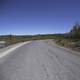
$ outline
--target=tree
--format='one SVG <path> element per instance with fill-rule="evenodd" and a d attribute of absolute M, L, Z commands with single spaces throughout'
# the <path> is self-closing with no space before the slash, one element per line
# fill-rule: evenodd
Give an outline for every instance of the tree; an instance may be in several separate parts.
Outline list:
<path fill-rule="evenodd" d="M 80 24 L 78 23 L 76 23 L 73 27 L 69 34 L 72 38 L 80 38 Z"/>

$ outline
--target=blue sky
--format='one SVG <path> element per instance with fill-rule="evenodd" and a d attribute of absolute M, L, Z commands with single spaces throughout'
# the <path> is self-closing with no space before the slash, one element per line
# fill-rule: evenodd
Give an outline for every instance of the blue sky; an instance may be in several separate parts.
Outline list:
<path fill-rule="evenodd" d="M 72 27 L 75 23 L 77 20 L 79 23 L 80 19 L 80 0 L 0 0 L 0 34 L 27 34 L 25 35 L 34 34 L 43 34 L 50 33 L 48 34 L 55 33 L 59 33 L 68 32 Z"/>

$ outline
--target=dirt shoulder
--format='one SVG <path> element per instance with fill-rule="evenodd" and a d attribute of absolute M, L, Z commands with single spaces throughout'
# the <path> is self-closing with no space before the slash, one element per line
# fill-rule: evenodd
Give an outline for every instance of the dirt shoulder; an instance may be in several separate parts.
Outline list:
<path fill-rule="evenodd" d="M 80 52 L 80 40 L 78 39 L 55 39 L 54 42 L 59 45 L 73 50 L 76 51 Z"/>

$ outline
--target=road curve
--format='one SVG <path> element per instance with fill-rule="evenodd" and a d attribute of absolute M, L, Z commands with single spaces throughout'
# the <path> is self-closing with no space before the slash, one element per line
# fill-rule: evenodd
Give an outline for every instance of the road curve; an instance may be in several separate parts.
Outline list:
<path fill-rule="evenodd" d="M 0 59 L 0 80 L 80 80 L 80 56 L 76 55 L 75 55 L 72 53 L 68 51 L 58 47 L 54 45 L 53 46 L 47 43 L 47 41 L 33 41 L 30 43 L 26 44 L 21 47 L 20 47 L 13 51 L 8 55 L 7 55 Z"/>

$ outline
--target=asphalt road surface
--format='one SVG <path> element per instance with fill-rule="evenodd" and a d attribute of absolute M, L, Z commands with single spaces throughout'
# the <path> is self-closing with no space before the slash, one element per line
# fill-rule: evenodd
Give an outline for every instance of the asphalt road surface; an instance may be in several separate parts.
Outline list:
<path fill-rule="evenodd" d="M 30 43 L 26 44 L 19 48 L 11 52 L 11 53 L 4 57 L 0 59 L 0 80 L 80 80 L 80 57 L 79 55 L 75 55 L 75 54 L 62 48 L 56 47 L 58 46 L 48 44 L 47 41 L 33 41 Z"/>

